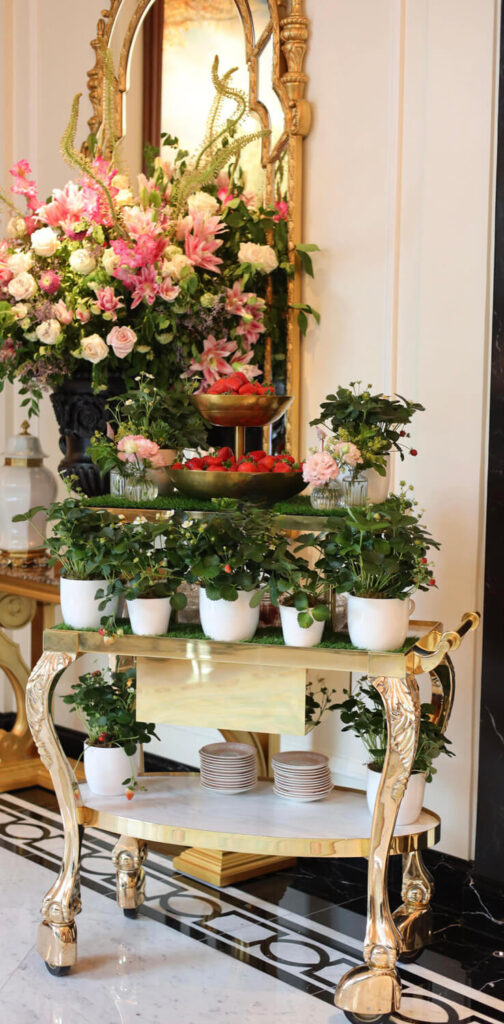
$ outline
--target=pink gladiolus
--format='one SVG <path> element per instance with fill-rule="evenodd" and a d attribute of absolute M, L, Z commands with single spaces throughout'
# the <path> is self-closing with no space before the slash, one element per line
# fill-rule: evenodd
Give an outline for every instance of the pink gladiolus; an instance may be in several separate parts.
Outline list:
<path fill-rule="evenodd" d="M 234 370 L 226 358 L 226 357 L 236 351 L 236 343 L 232 341 L 228 343 L 224 337 L 217 341 L 213 335 L 209 335 L 203 342 L 204 349 L 199 361 L 193 359 L 187 372 L 187 375 L 202 372 L 205 379 L 208 384 L 212 384 L 222 376 L 230 375 Z"/>
<path fill-rule="evenodd" d="M 159 445 L 141 435 L 127 435 L 118 442 L 117 448 L 119 459 L 124 462 L 131 462 L 149 460 L 155 457 L 159 451 Z"/>
<path fill-rule="evenodd" d="M 32 173 L 29 163 L 24 159 L 14 164 L 10 171 L 14 179 L 11 185 L 11 191 L 15 194 L 24 195 L 29 209 L 36 210 L 39 204 L 37 194 L 36 181 L 27 179 L 27 175 Z"/>
<path fill-rule="evenodd" d="M 161 283 L 159 287 L 159 294 L 165 301 L 172 302 L 178 295 L 180 291 L 180 287 L 172 284 L 171 277 L 166 277 Z"/>
<path fill-rule="evenodd" d="M 26 159 L 22 159 L 15 163 L 10 170 L 10 174 L 16 177 L 24 178 L 26 179 L 28 174 L 32 174 L 32 170 L 29 163 Z"/>
<path fill-rule="evenodd" d="M 306 460 L 303 467 L 303 480 L 315 486 L 322 486 L 337 478 L 340 473 L 340 469 L 334 459 L 326 451 L 321 451 L 309 456 Z"/>
<path fill-rule="evenodd" d="M 42 274 L 39 279 L 39 285 L 42 290 L 48 294 L 54 294 L 59 289 L 61 282 L 59 276 L 52 270 L 48 270 Z"/>
<path fill-rule="evenodd" d="M 106 339 L 107 343 L 113 350 L 115 355 L 119 358 L 125 358 L 133 349 L 137 339 L 135 331 L 130 328 L 125 326 L 121 327 L 115 326 L 109 333 Z"/>
<path fill-rule="evenodd" d="M 158 293 L 159 289 L 156 279 L 156 272 L 154 267 L 143 267 L 135 279 L 135 287 L 132 296 L 131 309 L 135 308 L 143 301 L 150 305 L 153 304 Z"/>
<path fill-rule="evenodd" d="M 53 304 L 52 311 L 52 315 L 61 323 L 67 325 L 73 320 L 73 311 L 67 307 L 64 301 L 60 299 L 57 303 Z"/>
<path fill-rule="evenodd" d="M 278 222 L 282 220 L 288 220 L 289 210 L 288 203 L 284 201 L 278 201 L 274 204 L 275 206 L 275 210 L 277 211 L 273 218 L 274 222 Z"/>

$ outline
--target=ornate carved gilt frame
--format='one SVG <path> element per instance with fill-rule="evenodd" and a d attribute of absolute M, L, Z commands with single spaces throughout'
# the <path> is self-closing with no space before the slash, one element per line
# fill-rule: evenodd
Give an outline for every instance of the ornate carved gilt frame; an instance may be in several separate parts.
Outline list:
<path fill-rule="evenodd" d="M 304 0 L 268 0 L 270 20 L 259 39 L 255 41 L 253 21 L 248 0 L 234 0 L 242 21 L 250 82 L 249 99 L 250 109 L 255 112 L 263 126 L 269 127 L 269 114 L 257 95 L 259 58 L 269 40 L 273 38 L 273 85 L 284 112 L 284 131 L 272 149 L 268 135 L 263 139 L 262 162 L 266 172 L 266 200 L 273 197 L 275 161 L 286 152 L 288 157 L 289 242 L 290 261 L 295 267 L 295 273 L 289 282 L 289 305 L 301 302 L 301 272 L 295 252 L 295 245 L 302 241 L 302 205 L 303 141 L 310 129 L 311 119 L 310 103 L 304 98 L 308 78 L 303 69 L 309 33 Z M 102 10 L 95 39 L 91 43 L 96 55 L 95 65 L 88 73 L 88 90 L 94 113 L 88 121 L 91 132 L 96 133 L 102 121 L 103 75 L 103 48 L 108 46 L 124 0 L 110 0 L 109 7 Z M 299 456 L 300 430 L 299 406 L 300 390 L 300 336 L 296 310 L 290 309 L 288 314 L 286 368 L 287 389 L 296 399 L 288 412 L 287 447 L 295 456 Z M 124 97 L 127 89 L 129 59 L 133 42 L 142 22 L 155 0 L 139 0 L 124 34 L 117 71 L 117 111 L 118 137 L 122 135 Z M 266 345 L 266 376 L 271 365 L 271 340 Z"/>

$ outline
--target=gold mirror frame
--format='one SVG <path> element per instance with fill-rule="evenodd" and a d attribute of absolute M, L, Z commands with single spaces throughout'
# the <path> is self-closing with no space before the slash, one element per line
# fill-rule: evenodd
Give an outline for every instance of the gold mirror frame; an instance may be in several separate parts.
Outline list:
<path fill-rule="evenodd" d="M 266 171 L 266 202 L 273 199 L 275 161 L 283 152 L 288 154 L 289 260 L 296 270 L 288 285 L 289 306 L 301 302 L 301 271 L 295 248 L 302 240 L 302 208 L 303 142 L 311 127 L 311 107 L 305 96 L 308 78 L 303 69 L 309 35 L 309 23 L 305 13 L 305 0 L 267 0 L 271 19 L 259 39 L 255 41 L 253 20 L 248 0 L 233 0 L 241 17 L 244 34 L 246 62 L 249 70 L 249 107 L 258 117 L 262 126 L 269 127 L 269 113 L 257 96 L 259 58 L 271 36 L 273 41 L 273 85 L 284 112 L 284 130 L 272 150 L 269 136 L 263 137 L 262 164 Z M 103 49 L 109 46 L 113 31 L 126 0 L 110 0 L 108 9 L 104 9 L 98 22 L 96 37 L 91 43 L 96 55 L 95 65 L 88 73 L 88 90 L 93 112 L 88 122 L 90 131 L 96 135 L 102 121 L 103 83 Z M 300 351 L 301 339 L 296 310 L 289 307 L 287 333 L 286 372 L 287 393 L 296 397 L 287 415 L 287 449 L 297 458 L 300 454 Z M 122 137 L 124 103 L 128 80 L 128 70 L 133 43 L 144 19 L 155 0 L 138 0 L 125 32 L 121 47 L 116 80 L 117 98 L 116 102 L 118 138 Z M 266 348 L 265 374 L 268 379 L 271 363 L 271 340 Z"/>

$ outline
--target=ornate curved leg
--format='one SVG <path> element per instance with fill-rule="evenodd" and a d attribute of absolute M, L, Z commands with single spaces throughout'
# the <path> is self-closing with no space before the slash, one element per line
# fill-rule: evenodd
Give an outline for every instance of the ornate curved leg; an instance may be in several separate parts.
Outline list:
<path fill-rule="evenodd" d="M 402 948 L 401 957 L 410 959 L 430 941 L 432 933 L 432 915 L 430 909 L 430 903 L 434 890 L 434 880 L 425 865 L 420 851 L 413 851 L 403 855 L 402 905 L 393 913 L 393 920 L 401 936 Z"/>
<path fill-rule="evenodd" d="M 117 901 L 119 906 L 130 916 L 136 916 L 137 909 L 145 900 L 145 873 L 143 865 L 147 855 L 147 845 L 145 841 L 126 836 L 121 836 L 113 850 L 112 858 L 116 871 Z"/>
<path fill-rule="evenodd" d="M 354 1016 L 371 1018 L 375 1021 L 399 1009 L 401 988 L 396 966 L 401 941 L 391 915 L 387 889 L 388 857 L 397 815 L 410 773 L 417 747 L 420 715 L 420 703 L 417 682 L 413 675 L 403 679 L 380 677 L 373 680 L 382 698 L 385 708 L 388 730 L 387 752 L 375 805 L 371 832 L 368 875 L 368 909 L 364 953 L 365 964 L 346 973 L 338 985 L 335 995 L 336 1006 Z"/>
<path fill-rule="evenodd" d="M 45 652 L 39 660 L 29 678 L 26 691 L 26 707 L 28 723 L 43 763 L 50 772 L 64 826 L 64 849 L 61 867 L 57 878 L 45 896 L 42 906 L 43 920 L 39 928 L 37 939 L 37 950 L 52 973 L 66 973 L 76 961 L 77 949 L 77 936 L 75 918 L 81 909 L 79 869 L 80 845 L 82 830 L 77 822 L 76 803 L 78 788 L 57 736 L 51 717 L 52 695 L 61 673 L 76 658 L 74 654 Z"/>
<path fill-rule="evenodd" d="M 433 707 L 432 719 L 445 733 L 452 710 L 455 694 L 455 671 L 451 658 L 446 654 L 435 669 L 430 669 L 429 674 L 431 678 L 432 692 L 431 703 Z"/>

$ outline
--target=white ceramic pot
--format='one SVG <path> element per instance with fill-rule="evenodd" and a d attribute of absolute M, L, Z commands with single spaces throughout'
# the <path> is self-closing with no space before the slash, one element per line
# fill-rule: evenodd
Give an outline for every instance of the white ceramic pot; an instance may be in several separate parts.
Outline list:
<path fill-rule="evenodd" d="M 402 646 L 405 640 L 409 625 L 409 617 L 415 606 L 414 602 L 410 599 L 385 599 L 364 598 L 348 595 L 347 615 L 348 619 L 348 629 L 351 641 L 354 646 L 361 649 L 373 651 L 392 651 Z"/>
<path fill-rule="evenodd" d="M 206 637 L 217 641 L 240 642 L 251 640 L 255 633 L 259 622 L 259 607 L 251 608 L 250 601 L 257 591 L 238 591 L 238 598 L 234 602 L 221 599 L 216 601 L 210 600 L 207 596 L 205 588 L 200 586 L 199 607 L 201 625 Z"/>
<path fill-rule="evenodd" d="M 171 613 L 171 601 L 170 597 L 154 598 L 138 598 L 127 602 L 131 627 L 134 634 L 151 636 L 167 634 Z"/>
<path fill-rule="evenodd" d="M 124 780 L 132 777 L 132 769 L 136 777 L 139 771 L 139 750 L 137 745 L 135 754 L 131 757 L 127 756 L 121 747 L 98 747 L 84 745 L 84 766 L 87 783 L 94 794 L 108 796 L 118 796 L 125 792 Z"/>
<path fill-rule="evenodd" d="M 77 629 L 98 629 L 103 616 L 116 615 L 118 597 L 109 599 L 104 609 L 98 609 L 102 599 L 95 597 L 97 591 L 108 587 L 108 580 L 76 580 L 60 577 L 60 601 L 64 623 Z"/>
<path fill-rule="evenodd" d="M 364 472 L 368 480 L 368 488 L 367 497 L 368 501 L 374 504 L 379 504 L 387 499 L 390 489 L 391 465 L 390 455 L 386 455 L 386 476 L 381 476 L 373 469 L 369 469 Z"/>
<path fill-rule="evenodd" d="M 421 773 L 416 773 L 410 776 L 398 813 L 397 820 L 397 825 L 409 825 L 417 821 L 423 806 L 425 787 L 425 775 Z M 378 790 L 381 777 L 381 773 L 367 767 L 367 787 L 366 794 L 369 813 L 373 815 Z"/>
<path fill-rule="evenodd" d="M 284 643 L 289 646 L 302 647 L 311 647 L 321 642 L 325 624 L 325 621 L 313 621 L 311 625 L 307 628 L 300 626 L 298 622 L 298 610 L 294 607 L 280 605 L 280 614 Z"/>

